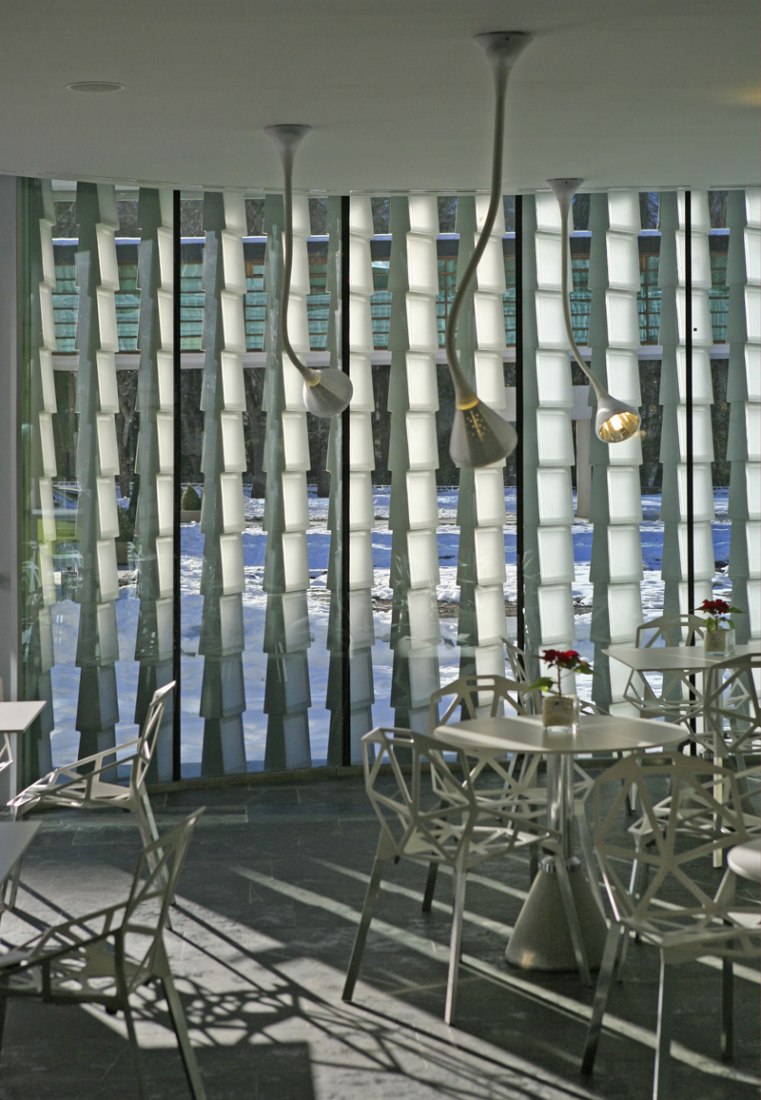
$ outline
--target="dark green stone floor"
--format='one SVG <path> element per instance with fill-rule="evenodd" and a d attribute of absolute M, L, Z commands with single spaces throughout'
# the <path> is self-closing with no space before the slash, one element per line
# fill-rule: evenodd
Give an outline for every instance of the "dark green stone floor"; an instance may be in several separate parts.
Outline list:
<path fill-rule="evenodd" d="M 580 1078 L 579 1063 L 592 994 L 573 973 L 552 975 L 516 970 L 504 962 L 504 948 L 528 885 L 527 863 L 520 859 L 482 868 L 470 883 L 463 952 L 481 968 L 463 971 L 455 1028 L 442 1023 L 449 918 L 449 882 L 443 875 L 433 913 L 419 910 L 423 876 L 420 867 L 400 863 L 381 896 L 353 1005 L 341 1002 L 343 980 L 378 832 L 359 776 L 298 783 L 242 785 L 177 791 L 153 797 L 159 828 L 167 827 L 199 804 L 208 807 L 193 837 L 167 942 L 210 1099 L 281 1100 L 508 1100 L 522 1098 L 599 1097 L 618 1100 L 650 1097 L 658 978 L 657 955 L 651 948 L 632 944 L 624 982 L 615 986 L 593 1080 Z M 136 1095 L 135 1076 L 122 1022 L 98 1011 L 10 1002 L 0 1060 L 0 1100 L 65 1100 L 69 1097 L 119 1100 Z M 117 900 L 125 889 L 140 843 L 130 815 L 70 812 L 42 815 L 43 824 L 26 859 L 20 903 L 29 913 L 45 913 L 40 894 L 54 899 L 63 912 L 74 914 Z M 759 1096 L 759 973 L 740 966 L 736 989 L 735 1061 L 725 1066 L 719 1058 L 719 971 L 707 963 L 682 967 L 674 1035 L 672 1096 L 704 1100 L 750 1100 Z M 188 1095 L 164 1004 L 148 996 L 139 1001 L 140 1035 L 152 1096 L 174 1100 Z M 6 941 L 23 933 L 18 919 L 5 915 L 0 932 Z"/>

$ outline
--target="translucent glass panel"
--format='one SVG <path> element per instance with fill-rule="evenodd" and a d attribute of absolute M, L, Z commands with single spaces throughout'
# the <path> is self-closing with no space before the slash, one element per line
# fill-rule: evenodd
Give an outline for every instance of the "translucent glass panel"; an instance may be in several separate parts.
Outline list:
<path fill-rule="evenodd" d="M 643 409 L 644 437 L 607 450 L 593 439 L 588 385 L 569 361 L 560 297 L 562 250 L 553 196 L 525 197 L 523 232 L 523 407 L 518 410 L 524 479 L 516 494 L 512 465 L 459 475 L 447 454 L 453 396 L 439 346 L 455 282 L 482 215 L 479 202 L 462 199 L 458 235 L 440 239 L 435 199 L 399 196 L 391 234 L 374 240 L 370 199 L 349 203 L 348 365 L 355 388 L 346 439 L 305 414 L 300 376 L 283 361 L 277 344 L 277 216 L 262 238 L 244 241 L 240 205 L 221 198 L 222 218 L 201 243 L 183 245 L 181 398 L 177 425 L 182 467 L 175 471 L 172 232 L 165 197 L 157 197 L 154 275 L 137 274 L 138 247 L 120 244 L 107 215 L 93 217 L 93 253 L 102 269 L 86 293 L 77 249 L 40 235 L 39 334 L 34 380 L 34 558 L 39 584 L 35 661 L 49 664 L 50 695 L 77 745 L 76 708 L 86 647 L 65 640 L 89 637 L 101 710 L 88 718 L 88 737 L 133 724 L 151 684 L 172 670 L 174 597 L 182 609 L 182 765 L 186 774 L 344 763 L 342 704 L 349 702 L 349 756 L 356 761 L 361 734 L 378 720 L 424 725 L 432 687 L 464 670 L 502 671 L 504 636 L 515 636 L 517 606 L 524 607 L 528 649 L 573 644 L 595 659 L 597 701 L 618 706 L 621 684 L 600 653 L 610 643 L 630 640 L 638 620 L 687 602 L 687 571 L 696 577 L 696 598 L 714 590 L 751 609 L 742 622 L 757 633 L 752 603 L 760 588 L 761 462 L 758 203 L 743 194 L 732 217 L 726 254 L 726 361 L 716 359 L 717 254 L 696 194 L 693 203 L 692 347 L 687 350 L 684 196 L 662 196 L 662 229 L 642 237 L 636 194 L 594 195 L 588 232 L 572 242 L 574 324 L 589 342 L 592 368 L 615 394 Z M 497 408 L 513 409 L 515 370 L 505 337 L 514 251 L 495 233 L 458 333 L 459 351 L 482 399 Z M 302 211 L 291 319 L 294 340 L 318 366 L 338 361 L 337 221 L 321 241 L 308 240 Z M 93 402 L 86 410 L 73 334 L 79 309 L 88 309 L 98 341 L 91 366 Z M 201 518 L 174 528 L 176 493 L 190 483 L 202 494 Z M 347 555 L 349 687 L 341 669 L 344 615 L 335 545 Z M 137 339 L 138 311 L 151 299 L 156 327 Z M 92 556 L 95 591 L 82 592 L 84 554 Z M 174 593 L 174 538 L 182 549 L 181 593 Z M 517 535 L 523 540 L 521 592 L 515 568 Z M 202 274 L 214 241 L 218 244 L 213 278 Z M 162 775 L 172 770 L 171 750 L 158 761 Z M 346 508 L 334 494 L 345 476 Z M 138 351 L 124 352 L 127 331 Z"/>

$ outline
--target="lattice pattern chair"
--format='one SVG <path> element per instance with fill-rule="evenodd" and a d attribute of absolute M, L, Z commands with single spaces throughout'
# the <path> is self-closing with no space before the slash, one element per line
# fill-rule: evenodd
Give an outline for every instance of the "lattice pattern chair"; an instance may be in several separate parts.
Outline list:
<path fill-rule="evenodd" d="M 202 811 L 198 810 L 143 851 L 126 901 L 50 927 L 24 943 L 0 955 L 0 1043 L 5 1020 L 7 999 L 22 998 L 56 1004 L 94 1004 L 103 1006 L 110 1014 L 120 1011 L 124 1014 L 141 1097 L 149 1097 L 130 1001 L 133 994 L 148 983 L 159 983 L 166 999 L 191 1094 L 197 1100 L 204 1100 L 205 1091 L 189 1036 L 184 1011 L 173 980 L 163 938 L 170 905 L 193 829 Z M 49 1095 L 55 1095 L 55 1086 L 50 1086 Z"/>
<path fill-rule="evenodd" d="M 0 739 L 0 773 L 10 767 L 13 761 L 12 749 L 10 735 L 5 732 Z"/>
<path fill-rule="evenodd" d="M 381 826 L 377 850 L 345 982 L 343 999 L 351 1002 L 382 877 L 387 867 L 403 858 L 427 864 L 432 861 L 452 868 L 454 900 L 444 1018 L 450 1024 L 454 1012 L 462 939 L 467 873 L 487 859 L 505 856 L 533 845 L 554 850 L 558 842 L 557 834 L 541 821 L 542 814 L 503 762 L 489 755 L 452 749 L 439 740 L 407 729 L 377 728 L 362 737 L 366 789 Z"/>
<path fill-rule="evenodd" d="M 674 1008 L 672 977 L 673 966 L 708 956 L 720 956 L 723 961 L 723 1006 L 722 1051 L 730 1056 L 732 999 L 732 960 L 761 956 L 761 899 L 757 898 L 741 906 L 735 900 L 726 876 L 717 890 L 710 888 L 712 855 L 744 842 L 747 836 L 741 797 L 734 773 L 708 761 L 676 753 L 631 755 L 625 758 L 598 777 L 593 787 L 594 842 L 613 916 L 603 956 L 582 1064 L 583 1073 L 592 1072 L 615 967 L 631 935 L 660 951 L 661 970 L 653 1096 L 665 1100 L 669 1095 L 669 1049 Z M 621 840 L 620 818 L 631 789 L 635 789 L 643 812 L 643 829 L 631 828 Z M 663 815 L 662 791 L 670 786 L 669 812 Z M 643 834 L 655 839 L 655 843 L 642 845 Z"/>
<path fill-rule="evenodd" d="M 703 730 L 697 733 L 696 738 L 706 751 L 732 766 L 742 769 L 746 767 L 746 754 L 758 754 L 761 747 L 761 656 L 730 658 L 713 671 L 704 699 L 705 724 Z M 715 739 L 714 731 L 718 731 L 718 743 Z"/>
<path fill-rule="evenodd" d="M 525 683 L 494 674 L 472 674 L 462 676 L 440 688 L 431 695 L 429 706 L 429 725 L 431 730 L 440 724 L 486 716 L 492 717 L 513 713 L 521 714 L 536 713 L 540 706 L 541 693 L 538 689 L 530 690 Z"/>
<path fill-rule="evenodd" d="M 444 725 L 462 720 L 486 716 L 533 715 L 541 712 L 542 692 L 524 682 L 493 674 L 469 674 L 449 683 L 432 694 L 429 706 L 429 733 L 434 734 L 437 725 Z M 591 840 L 583 802 L 592 786 L 592 778 L 578 762 L 574 760 L 574 806 L 577 836 L 592 887 L 597 891 L 597 868 L 592 853 Z M 543 760 L 539 754 L 512 755 L 505 765 L 509 774 L 530 790 L 534 805 L 546 807 L 547 790 L 538 773 Z M 430 911 L 439 866 L 433 861 L 429 868 L 423 901 L 423 911 Z M 532 846 L 529 852 L 529 876 L 532 881 L 537 871 L 539 851 Z M 598 713 L 592 703 L 586 713 Z"/>
<path fill-rule="evenodd" d="M 666 614 L 640 624 L 636 629 L 635 644 L 639 647 L 664 646 L 693 645 L 703 638 L 706 630 L 706 621 L 700 617 L 687 612 L 687 614 Z"/>
<path fill-rule="evenodd" d="M 37 780 L 10 800 L 8 804 L 17 819 L 35 810 L 49 808 L 109 808 L 131 811 L 135 814 L 143 845 L 147 847 L 159 838 L 146 787 L 147 775 L 167 701 L 175 686 L 174 681 L 155 690 L 138 738 L 60 767 Z M 117 763 L 131 768 L 127 785 L 115 782 L 113 776 Z"/>
<path fill-rule="evenodd" d="M 642 718 L 662 718 L 668 721 L 686 724 L 685 739 L 690 737 L 695 719 L 702 714 L 704 705 L 703 694 L 694 675 L 680 671 L 670 671 L 660 676 L 632 669 L 623 693 L 624 699 L 637 709 Z M 635 643 L 638 647 L 693 645 L 702 639 L 705 633 L 705 621 L 698 616 L 686 614 L 682 615 L 664 615 L 641 624 L 636 630 Z"/>

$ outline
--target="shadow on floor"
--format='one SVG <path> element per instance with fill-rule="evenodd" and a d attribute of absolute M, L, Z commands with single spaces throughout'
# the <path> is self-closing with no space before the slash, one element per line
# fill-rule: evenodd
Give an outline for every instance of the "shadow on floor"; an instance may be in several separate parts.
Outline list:
<path fill-rule="evenodd" d="M 276 1100 L 503 1100 L 584 1097 L 641 1100 L 650 1096 L 658 973 L 656 952 L 633 944 L 624 980 L 614 991 L 593 1080 L 580 1078 L 579 1063 L 592 996 L 574 973 L 549 975 L 514 969 L 504 962 L 504 947 L 528 887 L 527 863 L 520 859 L 489 865 L 471 877 L 464 940 L 465 958 L 474 966 L 463 971 L 455 1028 L 445 1027 L 442 1017 L 450 920 L 448 883 L 443 875 L 431 915 L 419 910 L 424 870 L 400 864 L 381 895 L 353 1005 L 341 1002 L 342 984 L 378 833 L 359 778 L 309 784 L 218 788 L 165 794 L 153 804 L 161 830 L 200 804 L 208 807 L 194 835 L 167 944 L 210 1100 Z M 0 1066 L 0 1100 L 79 1097 L 122 1098 L 137 1094 L 123 1023 L 98 1011 L 13 1003 L 9 1006 Z M 130 815 L 60 812 L 47 814 L 25 862 L 20 904 L 31 916 L 50 918 L 41 897 L 51 897 L 70 916 L 118 899 L 133 868 L 140 842 Z M 728 1067 L 719 1060 L 719 971 L 708 964 L 683 968 L 673 1054 L 673 1097 L 699 1096 L 703 1100 L 748 1100 L 759 1096 L 759 974 L 741 965 L 736 986 L 735 1061 Z M 152 1097 L 176 1100 L 188 1094 L 164 1003 L 148 996 L 139 1003 L 139 1034 Z M 7 941 L 29 933 L 16 916 L 5 914 L 0 932 Z"/>

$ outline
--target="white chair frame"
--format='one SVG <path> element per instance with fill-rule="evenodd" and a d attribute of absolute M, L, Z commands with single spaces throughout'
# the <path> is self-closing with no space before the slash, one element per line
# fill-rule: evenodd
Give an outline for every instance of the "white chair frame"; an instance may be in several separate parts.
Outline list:
<path fill-rule="evenodd" d="M 163 939 L 169 909 L 193 829 L 203 809 L 199 809 L 142 851 L 129 893 L 125 901 L 49 927 L 36 936 L 0 955 L 0 1044 L 8 998 L 23 998 L 54 1004 L 98 1004 L 111 1014 L 121 1010 L 124 1015 L 141 1096 L 147 1100 L 148 1092 L 130 1001 L 131 996 L 146 984 L 157 982 L 164 992 L 189 1088 L 194 1100 L 205 1100 L 205 1090 L 189 1036 L 183 1007 L 173 979 Z M 56 1094 L 52 1084 L 50 1094 Z"/>
<path fill-rule="evenodd" d="M 34 782 L 11 799 L 8 804 L 16 820 L 33 811 L 51 808 L 119 809 L 134 812 L 143 844 L 148 849 L 159 837 L 146 786 L 147 775 L 168 699 L 176 686 L 173 680 L 154 692 L 138 738 L 59 767 Z M 117 764 L 130 769 L 128 784 L 120 784 L 113 779 Z"/>
<path fill-rule="evenodd" d="M 362 742 L 366 789 L 381 826 L 378 845 L 346 977 L 342 999 L 351 1002 L 384 870 L 402 858 L 428 864 L 432 861 L 452 868 L 454 897 L 444 1018 L 450 1024 L 455 1009 L 458 969 L 460 965 L 467 872 L 491 857 L 504 856 L 532 845 L 557 850 L 558 833 L 545 825 L 529 796 L 530 792 L 494 757 L 450 748 L 435 738 L 409 730 L 379 727 L 365 735 Z M 388 789 L 387 779 L 389 771 L 393 789 Z"/>
<path fill-rule="evenodd" d="M 658 1100 L 669 1098 L 669 1051 L 673 1013 L 672 967 L 713 954 L 723 959 L 722 1004 L 722 1054 L 728 1058 L 731 1052 L 732 963 L 735 959 L 761 957 L 761 899 L 738 907 L 726 875 L 715 894 L 702 883 L 711 879 L 711 858 L 748 838 L 742 802 L 734 773 L 704 759 L 676 754 L 638 754 L 625 757 L 598 777 L 593 788 L 594 844 L 613 915 L 600 970 L 582 1064 L 582 1073 L 592 1073 L 614 973 L 631 935 L 660 951 L 660 982 L 653 1095 Z M 629 828 L 626 840 L 620 840 L 620 815 L 634 787 L 643 812 L 642 826 Z M 669 813 L 663 814 L 664 801 L 652 788 L 656 784 L 670 784 Z M 648 876 L 644 884 L 634 871 L 638 867 Z M 643 835 L 658 839 L 653 844 L 642 845 Z"/>
<path fill-rule="evenodd" d="M 529 715 L 541 713 L 542 691 L 519 681 L 496 674 L 470 674 L 462 676 L 434 692 L 429 703 L 429 733 L 433 735 L 437 726 L 460 720 L 486 716 L 493 717 L 505 714 Z M 590 882 L 602 908 L 596 865 L 592 852 L 591 839 L 585 812 L 584 801 L 592 785 L 592 779 L 579 763 L 574 760 L 574 820 L 576 833 Z M 531 791 L 536 806 L 546 806 L 547 791 L 539 776 L 541 754 L 514 754 L 505 764 L 510 775 Z M 434 894 L 439 864 L 432 861 L 429 867 L 422 907 L 423 911 L 430 911 Z M 538 849 L 532 846 L 529 851 L 529 877 L 532 882 L 538 867 Z M 599 713 L 594 704 L 584 704 L 585 712 Z"/>

